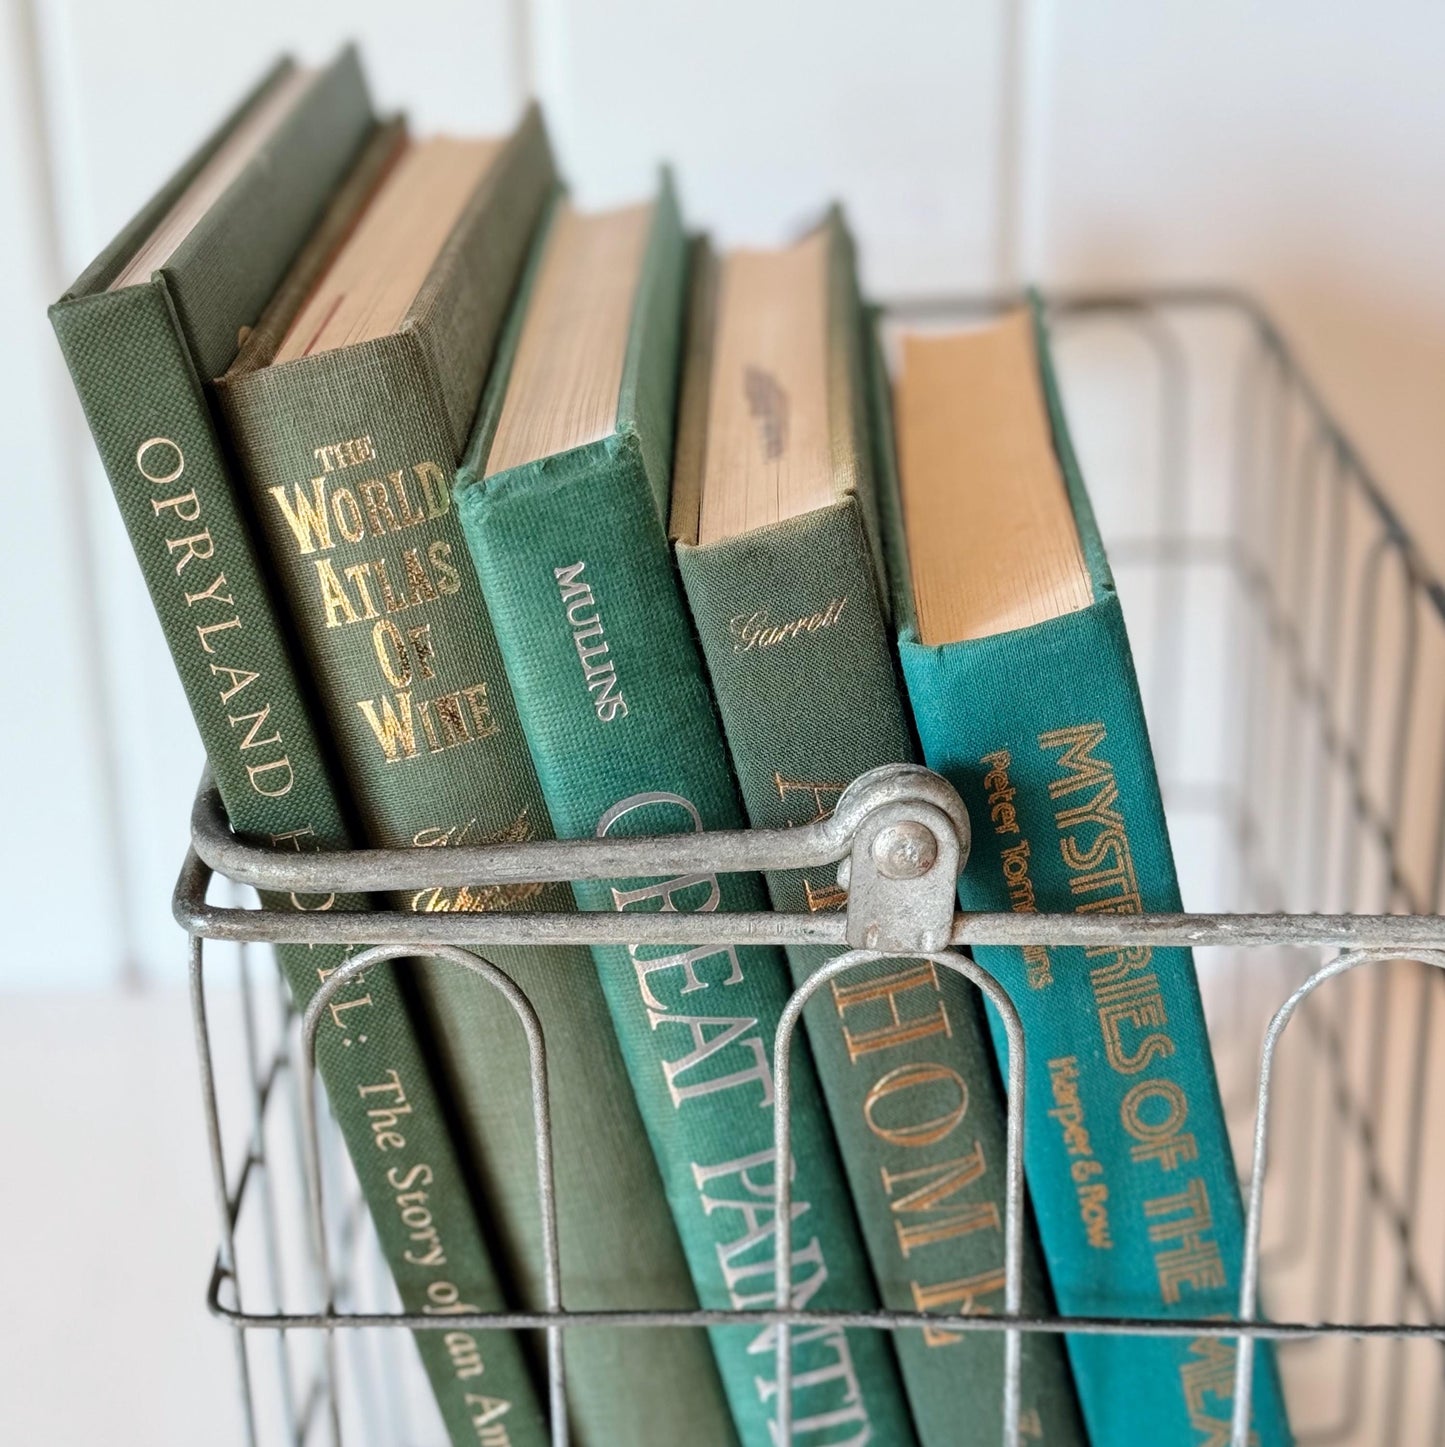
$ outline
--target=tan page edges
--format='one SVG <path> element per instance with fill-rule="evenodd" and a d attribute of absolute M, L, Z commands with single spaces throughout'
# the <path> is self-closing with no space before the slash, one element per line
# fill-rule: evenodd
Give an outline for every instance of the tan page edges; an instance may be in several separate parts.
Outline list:
<path fill-rule="evenodd" d="M 828 391 L 828 304 L 829 232 L 822 229 L 791 248 L 771 251 L 734 251 L 719 264 L 698 539 L 701 546 L 828 506 L 834 498 Z"/>
<path fill-rule="evenodd" d="M 404 150 L 286 332 L 272 361 L 277 363 L 370 340 L 396 332 L 481 179 L 505 143 L 497 140 L 436 137 L 411 143 Z"/>
<path fill-rule="evenodd" d="M 253 156 L 276 131 L 317 74 L 314 70 L 296 67 L 285 74 L 236 124 L 107 289 L 113 291 L 146 281 L 162 267 Z"/>
<path fill-rule="evenodd" d="M 1029 312 L 1019 311 L 988 327 L 943 335 L 905 335 L 895 401 L 902 500 L 919 640 L 928 646 L 1006 633 L 1085 608 L 1094 601 L 1067 492 L 1053 448 Z"/>
<path fill-rule="evenodd" d="M 562 202 L 550 229 L 529 303 L 485 473 L 486 477 L 600 440 L 615 431 L 622 378 L 634 306 L 654 211 L 651 203 L 587 216 Z"/>

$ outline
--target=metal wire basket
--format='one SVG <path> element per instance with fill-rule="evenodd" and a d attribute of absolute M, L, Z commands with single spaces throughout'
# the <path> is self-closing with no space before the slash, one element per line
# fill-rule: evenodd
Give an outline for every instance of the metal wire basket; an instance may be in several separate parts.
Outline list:
<path fill-rule="evenodd" d="M 1053 298 L 1048 304 L 1071 420 L 1129 616 L 1186 899 L 1207 912 L 1135 916 L 957 915 L 950 877 L 892 881 L 865 867 L 874 834 L 901 812 L 947 834 L 948 785 L 922 770 L 884 769 L 857 781 L 831 819 L 805 829 L 446 850 L 442 881 L 435 853 L 398 850 L 282 858 L 237 843 L 210 788 L 199 793 L 174 911 L 190 936 L 192 998 L 221 1234 L 207 1302 L 233 1328 L 248 1441 L 401 1444 L 444 1440 L 406 1332 L 438 1323 L 400 1313 L 340 1141 L 315 1097 L 313 1037 L 328 998 L 366 964 L 421 952 L 485 974 L 474 953 L 494 943 L 633 941 L 662 926 L 669 944 L 806 940 L 850 947 L 828 976 L 885 954 L 922 953 L 1003 994 L 959 949 L 974 944 L 1195 945 L 1218 1069 L 1249 1211 L 1238 1316 L 1192 1322 L 1019 1316 L 1022 1116 L 1009 1116 L 1006 1314 L 962 1319 L 887 1312 L 568 1313 L 557 1264 L 546 1104 L 536 1120 L 550 1311 L 447 1319 L 450 1326 L 540 1328 L 548 1334 L 554 1403 L 561 1393 L 563 1331 L 745 1321 L 778 1325 L 780 1440 L 787 1440 L 788 1328 L 818 1319 L 893 1331 L 929 1325 L 1006 1333 L 1004 1443 L 1018 1444 L 1017 1344 L 1023 1331 L 1185 1334 L 1238 1341 L 1234 1419 L 1209 1440 L 1244 1447 L 1253 1341 L 1277 1339 L 1296 1433 L 1301 1443 L 1445 1443 L 1445 1133 L 1428 1130 L 1430 1100 L 1445 1097 L 1437 998 L 1445 984 L 1445 919 L 1438 918 L 1445 862 L 1445 598 L 1392 509 L 1264 313 L 1234 292 L 1178 290 Z M 853 861 L 844 915 L 540 915 L 280 914 L 207 901 L 213 870 L 240 885 L 313 892 L 803 867 Z M 248 947 L 261 941 L 366 942 L 375 947 L 332 976 L 302 1022 L 292 1017 L 275 968 Z M 787 1054 L 806 991 L 797 991 L 778 1032 L 776 1141 L 788 1148 Z M 996 307 L 996 299 L 895 306 L 889 323 L 953 319 Z M 779 1233 L 781 1301 L 790 1277 L 787 1233 Z M 1012 1030 L 1011 1076 L 1029 1043 Z M 239 942 L 237 966 L 220 951 L 206 941 Z M 564 1414 L 555 1412 L 554 1443 L 568 1442 Z"/>

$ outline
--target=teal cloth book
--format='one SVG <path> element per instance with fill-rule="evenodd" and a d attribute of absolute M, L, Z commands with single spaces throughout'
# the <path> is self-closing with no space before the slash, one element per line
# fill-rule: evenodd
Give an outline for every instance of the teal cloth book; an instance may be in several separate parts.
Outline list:
<path fill-rule="evenodd" d="M 1179 891 L 1122 611 L 1069 438 L 1040 316 L 1023 309 L 989 326 L 953 334 L 905 336 L 896 395 L 899 489 L 886 492 L 902 665 L 925 760 L 958 787 L 974 823 L 973 850 L 958 891 L 965 910 L 1097 914 L 1179 910 Z M 1195 1318 L 1236 1313 L 1242 1249 L 1242 1207 L 1191 956 L 1187 950 L 1043 948 L 975 950 L 1017 1004 L 1028 1042 L 1026 1161 L 1029 1184 L 1060 1309 L 1069 1314 Z M 1190 1447 L 1229 1440 L 1236 1344 L 1211 1338 L 1074 1335 L 1068 1344 L 1089 1431 L 1096 1447 Z M 1272 1353 L 1262 1344 L 1253 1381 L 1252 1442 L 1277 1447 L 1291 1440 Z"/>
<path fill-rule="evenodd" d="M 768 830 L 806 825 L 831 813 L 846 785 L 869 769 L 916 760 L 888 623 L 877 532 L 863 325 L 851 237 L 836 210 L 824 224 L 788 248 L 697 257 L 672 504 L 678 563 L 751 824 Z M 930 961 L 900 957 L 853 969 L 818 991 L 805 1009 L 805 1022 L 883 1304 L 893 1310 L 981 1314 L 1005 1309 L 1005 1100 L 980 994 L 974 984 Z M 1003 1435 L 1004 1336 L 933 1329 L 898 1332 L 894 1341 L 922 1447 L 998 1447 Z M 1085 1441 L 1062 1338 L 1041 1334 L 1023 1339 L 1020 1435 L 1060 1447 Z M 843 909 L 847 897 L 832 868 L 769 873 L 769 892 L 777 910 L 812 912 Z M 1036 1234 L 1027 1231 L 1022 1309 L 1032 1314 L 1053 1309 Z M 795 944 L 786 951 L 799 986 L 840 951 Z M 759 426 L 757 398 L 787 397 L 786 425 Z M 773 483 L 783 469 L 808 487 L 787 508 Z M 830 445 L 797 453 L 824 436 Z"/>
<path fill-rule="evenodd" d="M 665 183 L 655 203 L 584 218 L 564 203 L 553 218 L 486 395 L 457 483 L 458 511 L 482 584 L 547 802 L 560 835 L 575 837 L 656 834 L 739 827 L 744 821 L 665 533 L 688 251 L 672 190 Z M 781 952 L 773 948 L 617 946 L 593 952 L 702 1304 L 712 1307 L 764 1307 L 774 1302 L 775 1188 L 773 1034 L 792 987 Z M 815 1309 L 867 1309 L 877 1300 L 810 1053 L 801 1039 L 793 1059 L 792 1305 Z M 793 1334 L 793 1442 L 910 1445 L 915 1436 L 887 1333 L 822 1326 Z M 596 910 L 690 911 L 765 909 L 766 896 L 756 876 L 691 876 L 579 883 L 579 902 Z M 772 1447 L 777 1396 L 774 1332 L 749 1326 L 715 1330 L 714 1347 L 740 1435 L 748 1447 Z"/>

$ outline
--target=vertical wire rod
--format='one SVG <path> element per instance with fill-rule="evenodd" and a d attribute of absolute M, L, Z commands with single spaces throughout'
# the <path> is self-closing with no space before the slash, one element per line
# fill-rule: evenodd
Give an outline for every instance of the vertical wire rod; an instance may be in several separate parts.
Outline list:
<path fill-rule="evenodd" d="M 203 939 L 192 934 L 188 942 L 188 974 L 193 1033 L 198 1057 L 203 1111 L 212 1170 L 212 1180 L 220 1227 L 218 1262 L 220 1271 L 231 1278 L 233 1296 L 238 1312 L 241 1306 L 233 1221 L 227 1181 L 203 978 Z M 233 1330 L 245 1437 L 248 1447 L 257 1447 L 258 1438 L 244 1329 L 238 1326 Z"/>
<path fill-rule="evenodd" d="M 428 946 L 425 958 L 474 973 L 506 998 L 523 1029 L 527 1046 L 542 1240 L 545 1310 L 552 1315 L 562 1310 L 556 1197 L 545 1041 L 539 1017 L 525 994 L 506 973 L 485 958 L 455 946 Z M 324 1304 L 328 1315 L 333 1309 L 322 1200 L 315 1092 L 315 1041 L 320 1022 L 331 1001 L 347 984 L 376 964 L 417 956 L 415 947 L 387 945 L 371 948 L 351 958 L 329 975 L 307 1007 L 302 1020 L 301 1080 L 306 1168 Z M 561 1325 L 546 1326 L 551 1447 L 569 1447 L 564 1350 Z"/>
<path fill-rule="evenodd" d="M 280 1236 L 272 1168 L 266 1152 L 266 1112 L 270 1093 L 263 1088 L 268 1072 L 263 1072 L 254 993 L 251 982 L 250 958 L 251 946 L 241 942 L 236 947 L 244 1048 L 248 1082 L 252 1139 L 260 1173 L 257 1188 L 259 1193 L 267 1276 L 271 1299 L 279 1309 L 283 1300 Z M 299 1437 L 290 1350 L 286 1332 L 277 1332 L 275 1340 L 282 1414 L 292 1439 Z M 233 893 L 240 894 L 240 888 L 233 886 Z"/>
<path fill-rule="evenodd" d="M 1013 1318 L 1021 1313 L 1023 1260 L 1025 1049 L 1023 1027 L 1011 998 L 995 978 L 967 956 L 951 951 L 926 953 L 853 950 L 828 961 L 794 990 L 780 1017 L 774 1041 L 776 1222 L 775 1251 L 775 1308 L 782 1312 L 791 1308 L 791 1102 L 790 1073 L 792 1046 L 797 1024 L 807 1003 L 821 987 L 849 970 L 888 959 L 920 959 L 955 972 L 980 989 L 997 1010 L 1003 1022 L 1008 1047 L 1004 1230 L 1005 1314 Z M 1015 1326 L 1004 1330 L 1003 1447 L 1020 1447 L 1021 1332 Z M 777 1328 L 777 1414 L 774 1437 L 779 1443 L 792 1441 L 790 1326 L 781 1321 Z"/>
<path fill-rule="evenodd" d="M 1290 996 L 1272 1018 L 1265 1035 L 1260 1064 L 1245 1245 L 1238 1313 L 1241 1322 L 1254 1322 L 1257 1316 L 1260 1234 L 1268 1144 L 1270 1092 L 1276 1048 L 1298 1006 L 1324 983 L 1366 964 L 1404 958 L 1445 971 L 1445 951 L 1425 950 L 1398 952 L 1359 950 L 1344 952 L 1312 973 Z M 1248 1447 L 1254 1352 L 1254 1338 L 1242 1335 L 1238 1338 L 1230 1447 Z"/>

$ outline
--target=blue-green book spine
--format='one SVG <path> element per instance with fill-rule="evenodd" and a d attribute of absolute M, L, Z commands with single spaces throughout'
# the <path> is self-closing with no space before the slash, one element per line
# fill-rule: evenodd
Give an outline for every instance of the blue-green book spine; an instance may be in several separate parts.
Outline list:
<path fill-rule="evenodd" d="M 1189 1318 L 1236 1315 L 1243 1240 L 1241 1200 L 1191 954 L 1184 949 L 976 948 L 976 957 L 1008 990 L 1022 1017 L 1027 1045 L 1026 1170 L 1056 1297 L 1065 1314 Z M 906 588 L 900 586 L 901 663 L 926 763 L 956 785 L 975 823 L 972 854 L 959 885 L 964 910 L 1096 914 L 1180 910 L 1180 895 L 1123 615 L 1068 435 L 1041 325 L 1039 351 L 1050 420 L 1094 589 L 1093 606 L 1025 629 L 968 642 L 929 647 L 918 642 Z M 1073 1335 L 1068 1346 L 1091 1438 L 1097 1447 L 1202 1447 L 1229 1441 L 1236 1344 L 1219 1338 Z M 1254 1378 L 1251 1442 L 1280 1447 L 1291 1441 L 1273 1356 L 1262 1342 Z M 895 512 L 890 543 L 901 562 L 901 534 Z"/>
<path fill-rule="evenodd" d="M 686 243 L 670 189 L 663 187 L 639 284 L 614 433 L 599 442 L 486 478 L 485 467 L 525 306 L 524 291 L 457 482 L 459 510 L 550 811 L 561 837 L 617 836 L 742 827 L 743 816 L 664 530 L 686 273 Z M 786 960 L 775 948 L 614 947 L 594 951 L 616 1029 L 702 1304 L 753 1309 L 773 1305 L 775 1198 L 773 1039 L 791 984 Z M 815 1309 L 867 1309 L 878 1301 L 810 1055 L 800 1035 L 793 1054 L 793 1305 Z M 823 1326 L 793 1332 L 793 1441 L 810 1444 L 911 1444 L 915 1439 L 888 1334 Z M 768 907 L 763 883 L 756 876 L 689 876 L 670 880 L 617 880 L 576 884 L 582 907 L 605 910 L 756 910 Z M 777 1396 L 773 1331 L 730 1326 L 713 1332 L 715 1352 L 740 1436 L 747 1447 L 773 1447 Z"/>

